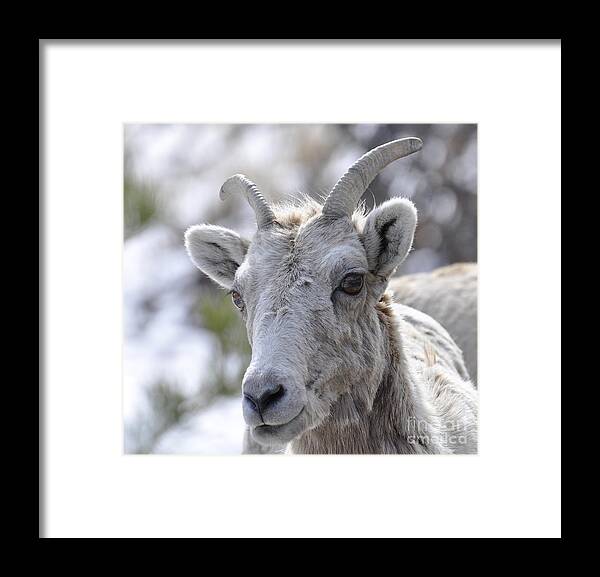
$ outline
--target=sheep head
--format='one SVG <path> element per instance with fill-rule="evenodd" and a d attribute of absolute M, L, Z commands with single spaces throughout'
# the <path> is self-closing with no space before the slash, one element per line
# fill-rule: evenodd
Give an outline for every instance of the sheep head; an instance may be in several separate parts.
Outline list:
<path fill-rule="evenodd" d="M 387 201 L 367 215 L 356 209 L 361 196 L 379 172 L 390 163 L 419 150 L 423 144 L 416 138 L 405 138 L 376 147 L 359 159 L 334 186 L 323 205 L 307 199 L 302 206 L 269 206 L 255 184 L 242 175 L 236 175 L 227 180 L 220 191 L 222 199 L 237 193 L 244 196 L 255 211 L 258 228 L 252 241 L 244 239 L 234 231 L 213 225 L 192 226 L 185 234 L 186 249 L 195 265 L 231 293 L 245 323 L 252 350 L 252 359 L 242 382 L 244 417 L 255 440 L 265 445 L 281 445 L 320 425 L 328 418 L 351 422 L 361 411 L 370 410 L 380 381 L 389 361 L 386 349 L 386 322 L 381 301 L 389 278 L 405 258 L 411 247 L 417 220 L 414 205 L 407 199 L 395 198 Z"/>

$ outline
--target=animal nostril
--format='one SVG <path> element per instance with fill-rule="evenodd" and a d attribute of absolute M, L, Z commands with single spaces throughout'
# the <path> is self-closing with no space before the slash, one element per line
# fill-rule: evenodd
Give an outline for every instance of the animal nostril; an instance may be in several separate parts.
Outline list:
<path fill-rule="evenodd" d="M 254 398 L 250 395 L 246 393 L 244 393 L 244 397 L 252 406 L 257 412 L 259 411 L 259 407 L 258 404 Z"/>
<path fill-rule="evenodd" d="M 281 398 L 284 394 L 284 389 L 283 385 L 278 384 L 273 386 L 272 388 L 264 392 L 260 397 L 258 401 L 258 404 L 260 411 L 264 411 L 267 407 L 271 405 Z"/>

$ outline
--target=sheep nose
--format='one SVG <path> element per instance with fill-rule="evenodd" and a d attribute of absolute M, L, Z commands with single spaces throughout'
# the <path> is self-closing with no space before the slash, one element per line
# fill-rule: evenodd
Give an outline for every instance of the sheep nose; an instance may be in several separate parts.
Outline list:
<path fill-rule="evenodd" d="M 281 383 L 285 381 L 281 375 L 276 375 L 269 371 L 268 375 L 262 374 L 253 374 L 244 379 L 243 388 L 243 415 L 248 425 L 253 426 L 270 423 L 271 424 L 278 420 L 280 411 L 284 409 L 285 404 L 283 400 L 286 395 L 286 388 Z"/>
<path fill-rule="evenodd" d="M 261 388 L 260 392 L 257 394 L 244 393 L 245 398 L 256 412 L 257 411 L 261 417 L 265 411 L 272 405 L 276 403 L 284 394 L 284 387 L 280 384 L 267 384 Z"/>

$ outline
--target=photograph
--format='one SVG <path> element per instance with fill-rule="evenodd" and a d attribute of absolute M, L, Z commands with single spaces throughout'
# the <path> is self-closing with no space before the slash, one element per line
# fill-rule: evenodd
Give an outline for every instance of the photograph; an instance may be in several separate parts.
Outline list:
<path fill-rule="evenodd" d="M 204 124 L 124 123 L 123 128 L 123 421 L 125 454 L 247 455 L 344 454 L 433 455 L 478 454 L 478 202 L 478 124 Z"/>

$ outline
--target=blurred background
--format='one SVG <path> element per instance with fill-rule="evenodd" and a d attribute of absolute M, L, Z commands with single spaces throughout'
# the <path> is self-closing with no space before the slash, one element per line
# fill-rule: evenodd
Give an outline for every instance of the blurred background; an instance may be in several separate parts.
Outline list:
<path fill-rule="evenodd" d="M 363 197 L 368 208 L 393 196 L 410 197 L 418 209 L 419 221 L 412 252 L 396 274 L 428 271 L 449 263 L 477 260 L 477 128 L 475 124 L 395 125 L 169 125 L 129 124 L 124 127 L 124 417 L 126 453 L 240 454 L 244 427 L 240 399 L 241 379 L 251 356 L 245 330 L 229 297 L 191 264 L 183 245 L 183 233 L 189 225 L 206 222 L 229 227 L 250 238 L 255 228 L 254 213 L 243 199 L 220 202 L 217 194 L 226 177 L 239 172 L 246 174 L 272 203 L 301 193 L 324 196 L 348 167 L 366 151 L 387 141 L 406 136 L 419 136 L 425 144 L 421 152 L 391 165 L 378 176 Z"/>

